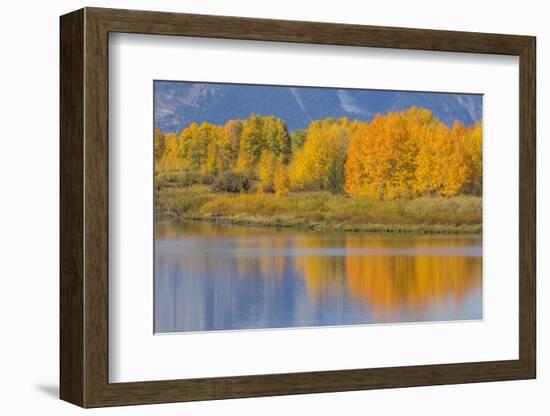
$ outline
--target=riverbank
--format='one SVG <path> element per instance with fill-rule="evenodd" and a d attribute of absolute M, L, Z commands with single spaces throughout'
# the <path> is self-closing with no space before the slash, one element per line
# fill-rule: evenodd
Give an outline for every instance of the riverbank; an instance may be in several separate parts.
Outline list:
<path fill-rule="evenodd" d="M 298 228 L 320 230 L 409 233 L 482 234 L 482 197 L 464 196 L 447 198 L 439 197 L 422 197 L 413 199 L 375 200 L 364 198 L 352 198 L 327 192 L 308 192 L 294 193 L 278 197 L 272 194 L 260 193 L 241 193 L 237 194 L 212 192 L 209 186 L 196 185 L 185 187 L 170 187 L 160 189 L 156 194 L 156 215 L 159 219 L 175 221 L 182 220 L 191 220 L 216 222 L 240 225 Z"/>

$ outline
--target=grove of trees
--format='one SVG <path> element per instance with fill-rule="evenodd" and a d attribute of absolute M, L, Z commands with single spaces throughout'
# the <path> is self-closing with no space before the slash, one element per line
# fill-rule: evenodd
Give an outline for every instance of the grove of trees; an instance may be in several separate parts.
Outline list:
<path fill-rule="evenodd" d="M 307 129 L 289 133 L 284 121 L 276 117 L 251 114 L 246 120 L 230 120 L 224 125 L 193 123 L 179 133 L 155 131 L 155 149 L 156 173 L 185 172 L 206 175 L 220 179 L 221 183 L 235 183 L 234 178 L 256 183 L 256 191 L 284 195 L 290 192 L 323 190 L 337 193 L 381 199 L 408 198 L 424 195 L 439 196 L 453 196 L 463 194 L 482 195 L 482 123 L 466 127 L 459 122 L 450 127 L 435 118 L 429 110 L 412 107 L 406 111 L 377 115 L 370 123 L 346 119 L 329 118 L 313 121 Z M 232 186 L 230 191 L 239 191 L 239 187 Z"/>

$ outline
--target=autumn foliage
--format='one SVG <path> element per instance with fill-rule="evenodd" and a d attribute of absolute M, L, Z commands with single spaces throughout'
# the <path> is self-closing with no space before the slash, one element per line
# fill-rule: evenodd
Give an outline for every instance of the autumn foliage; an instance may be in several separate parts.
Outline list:
<path fill-rule="evenodd" d="M 255 184 L 253 188 L 258 192 L 271 193 L 281 196 L 290 192 L 309 191 L 326 191 L 376 199 L 412 198 L 422 196 L 482 195 L 482 123 L 466 127 L 457 121 L 451 128 L 440 121 L 428 110 L 414 107 L 406 111 L 376 116 L 370 123 L 330 118 L 313 121 L 307 129 L 289 134 L 285 122 L 273 116 L 250 115 L 246 120 L 231 120 L 222 126 L 208 123 L 192 124 L 178 134 L 155 131 L 155 148 L 156 172 L 163 175 L 172 172 L 193 172 L 228 179 L 228 173 L 240 175 Z"/>
<path fill-rule="evenodd" d="M 454 196 L 460 194 L 470 194 L 481 195 L 482 181 L 482 125 L 478 124 L 467 128 L 457 121 L 451 129 L 433 117 L 432 113 L 427 110 L 413 108 L 406 112 L 391 113 L 384 117 L 378 115 L 370 124 L 362 123 L 353 136 L 348 153 L 345 171 L 346 175 L 345 190 L 349 195 L 362 195 L 381 199 L 422 195 Z"/>

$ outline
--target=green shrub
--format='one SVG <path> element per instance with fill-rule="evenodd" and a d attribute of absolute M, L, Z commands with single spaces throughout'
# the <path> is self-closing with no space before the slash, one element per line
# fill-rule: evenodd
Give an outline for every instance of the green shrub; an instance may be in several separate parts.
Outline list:
<path fill-rule="evenodd" d="M 215 192 L 221 192 L 236 193 L 247 192 L 251 190 L 252 184 L 252 178 L 248 175 L 244 173 L 240 173 L 227 171 L 220 174 L 214 181 L 212 185 L 212 190 Z"/>
<path fill-rule="evenodd" d="M 214 181 L 214 176 L 210 174 L 193 171 L 183 171 L 179 172 L 163 173 L 158 173 L 155 178 L 155 185 L 158 190 L 169 187 L 187 187 L 195 185 L 211 185 Z"/>

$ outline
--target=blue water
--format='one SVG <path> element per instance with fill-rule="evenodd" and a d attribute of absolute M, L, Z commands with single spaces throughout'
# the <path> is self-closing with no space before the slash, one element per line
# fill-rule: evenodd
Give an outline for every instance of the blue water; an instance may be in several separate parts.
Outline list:
<path fill-rule="evenodd" d="M 477 236 L 422 236 L 356 233 L 328 233 L 219 225 L 197 222 L 155 224 L 155 333 L 327 326 L 361 324 L 482 319 L 482 253 L 481 238 Z"/>

